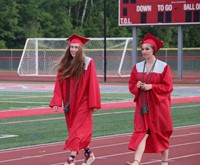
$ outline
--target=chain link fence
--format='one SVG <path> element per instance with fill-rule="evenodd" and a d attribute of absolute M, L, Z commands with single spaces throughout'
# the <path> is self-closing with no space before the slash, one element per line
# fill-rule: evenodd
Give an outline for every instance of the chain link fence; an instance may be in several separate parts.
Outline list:
<path fill-rule="evenodd" d="M 21 49 L 0 49 L 0 71 L 17 71 L 18 67 L 21 57 L 23 50 Z M 200 48 L 183 48 L 183 72 L 199 72 L 200 75 Z M 162 48 L 156 56 L 157 56 L 157 58 L 168 63 L 170 65 L 172 72 L 176 73 L 177 71 L 177 48 Z M 95 55 L 92 58 L 96 61 L 102 60 L 101 61 L 103 62 L 104 59 L 99 59 L 99 56 L 97 54 L 96 56 L 98 59 L 95 59 Z M 127 61 L 131 62 L 131 51 L 130 49 L 129 57 L 127 57 Z M 141 60 L 141 53 L 139 49 L 138 52 L 138 61 Z M 120 53 L 116 53 L 116 57 L 117 59 L 121 59 L 121 55 Z M 114 54 L 111 52 L 112 54 L 112 59 L 114 55 L 115 56 L 115 52 Z M 109 56 L 107 56 L 107 60 L 109 61 Z M 130 63 L 129 63 L 129 65 L 133 65 Z M 110 67 L 108 66 L 107 68 L 109 69 Z M 109 52 L 106 53 L 109 54 Z M 131 69 L 132 66 L 130 66 Z"/>

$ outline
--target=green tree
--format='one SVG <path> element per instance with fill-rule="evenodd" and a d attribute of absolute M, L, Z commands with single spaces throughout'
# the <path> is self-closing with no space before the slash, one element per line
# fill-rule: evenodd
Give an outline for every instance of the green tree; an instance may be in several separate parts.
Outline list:
<path fill-rule="evenodd" d="M 183 29 L 183 34 L 184 32 L 183 39 L 184 42 L 183 43 L 184 47 L 200 47 L 200 39 L 199 41 L 200 35 L 200 26 L 185 26 Z"/>
<path fill-rule="evenodd" d="M 72 30 L 73 26 L 71 23 L 71 22 L 67 8 L 67 0 L 63 0 L 47 1 L 45 0 L 40 3 L 39 10 L 41 14 L 40 15 L 39 20 L 41 27 L 42 36 L 44 37 L 55 38 L 60 38 L 65 37 L 70 35 Z"/>
<path fill-rule="evenodd" d="M 73 33 L 77 33 L 89 37 L 104 37 L 104 0 L 30 0 L 1 0 L 0 3 L 0 48 L 23 48 L 24 45 L 27 38 L 62 38 L 67 37 Z M 106 14 L 106 23 L 107 37 L 132 37 L 132 27 L 118 27 L 118 1 L 114 0 L 110 0 L 106 2 L 107 11 Z M 165 26 L 143 27 L 138 27 L 138 42 L 142 39 L 145 34 L 149 32 L 161 38 L 165 43 L 164 47 L 177 47 L 177 26 Z M 200 43 L 199 41 L 200 33 L 199 34 L 200 26 L 183 26 L 183 47 L 199 47 Z"/>
<path fill-rule="evenodd" d="M 17 7 L 17 3 L 15 1 L 11 0 L 1 0 L 0 3 L 0 23 L 1 21 L 0 28 L 0 38 L 1 42 L 0 46 L 3 47 L 14 47 L 15 41 L 17 38 L 17 32 L 18 32 L 20 28 L 18 26 L 18 20 L 19 16 Z"/>

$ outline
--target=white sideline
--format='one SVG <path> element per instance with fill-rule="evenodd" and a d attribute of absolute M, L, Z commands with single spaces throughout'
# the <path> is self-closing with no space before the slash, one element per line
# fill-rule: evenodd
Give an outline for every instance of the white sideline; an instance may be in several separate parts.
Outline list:
<path fill-rule="evenodd" d="M 63 141 L 59 142 L 51 143 L 44 144 L 34 145 L 22 147 L 12 148 L 1 150 L 0 149 L 0 153 L 3 152 L 3 153 L 8 152 L 12 152 L 13 150 L 17 151 L 26 150 L 32 149 L 39 148 L 42 146 L 42 147 L 57 146 L 58 144 L 62 144 L 65 142 Z M 132 133 L 124 133 L 122 134 L 111 135 L 96 137 L 92 138 L 93 141 L 100 140 L 102 140 L 112 138 L 119 138 L 120 136 L 125 137 L 131 136 Z M 183 126 L 179 127 L 175 127 L 174 130 L 187 129 L 191 128 L 200 127 L 200 124 L 196 124 L 196 125 Z M 177 137 L 181 135 L 179 135 L 174 135 L 171 137 Z M 189 134 L 187 135 L 191 135 L 193 134 Z M 200 133 L 198 132 L 197 132 L 198 134 Z"/>

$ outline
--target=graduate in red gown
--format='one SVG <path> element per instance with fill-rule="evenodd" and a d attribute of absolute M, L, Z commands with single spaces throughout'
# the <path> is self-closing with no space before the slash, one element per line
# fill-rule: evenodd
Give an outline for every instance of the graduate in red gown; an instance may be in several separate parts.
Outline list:
<path fill-rule="evenodd" d="M 67 39 L 69 43 L 65 52 L 63 56 L 57 65 L 58 71 L 55 84 L 53 97 L 49 105 L 54 111 L 58 111 L 58 107 L 64 107 L 67 129 L 68 127 L 68 138 L 65 143 L 64 148 L 71 151 L 70 155 L 65 165 L 75 165 L 75 158 L 80 150 L 84 149 L 85 160 L 81 165 L 90 165 L 95 159 L 94 155 L 90 148 L 90 146 L 92 135 L 92 114 L 96 109 L 100 109 L 101 105 L 100 90 L 97 77 L 96 70 L 94 62 L 91 58 L 86 56 L 83 51 L 83 45 L 90 40 L 84 37 L 74 34 Z"/>
<path fill-rule="evenodd" d="M 133 163 L 126 162 L 129 165 L 139 165 L 141 161 L 143 153 L 161 153 L 161 165 L 168 165 L 169 145 L 169 139 L 173 131 L 172 126 L 172 119 L 170 111 L 171 101 L 171 93 L 173 89 L 172 78 L 170 68 L 168 64 L 160 60 L 156 59 L 155 55 L 163 45 L 163 41 L 160 40 L 154 36 L 152 34 L 148 33 L 141 42 L 141 50 L 144 61 L 142 61 L 133 66 L 130 77 L 129 84 L 129 89 L 131 93 L 135 96 L 134 101 L 136 104 L 134 119 L 134 130 L 128 146 L 129 149 L 135 151 L 134 159 Z"/>

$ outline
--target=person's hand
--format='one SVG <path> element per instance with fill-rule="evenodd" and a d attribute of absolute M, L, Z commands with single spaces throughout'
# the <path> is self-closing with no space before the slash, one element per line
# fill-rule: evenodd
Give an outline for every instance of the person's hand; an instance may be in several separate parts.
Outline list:
<path fill-rule="evenodd" d="M 95 108 L 93 109 L 92 110 L 93 113 L 96 112 L 97 109 Z"/>
<path fill-rule="evenodd" d="M 138 81 L 137 84 L 137 88 L 141 88 L 141 85 L 144 84 L 140 81 Z"/>
<path fill-rule="evenodd" d="M 141 85 L 141 89 L 145 91 L 147 90 L 151 90 L 152 88 L 152 84 L 148 84 L 142 83 Z"/>
<path fill-rule="evenodd" d="M 53 106 L 54 113 L 55 112 L 59 111 L 58 110 L 58 106 Z"/>

